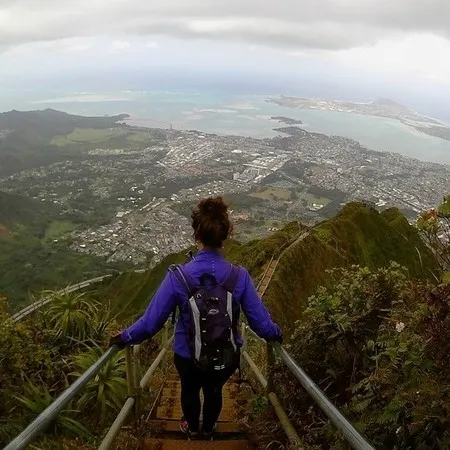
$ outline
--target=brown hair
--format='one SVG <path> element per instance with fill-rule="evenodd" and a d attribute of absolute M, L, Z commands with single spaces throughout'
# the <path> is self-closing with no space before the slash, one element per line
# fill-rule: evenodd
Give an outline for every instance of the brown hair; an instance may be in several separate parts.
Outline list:
<path fill-rule="evenodd" d="M 222 196 L 212 198 L 203 199 L 193 210 L 191 216 L 192 220 L 192 226 L 194 230 L 194 238 L 202 243 L 204 246 L 212 248 L 221 248 L 224 241 L 225 241 L 232 230 L 232 225 L 227 212 L 228 207 L 224 202 Z"/>

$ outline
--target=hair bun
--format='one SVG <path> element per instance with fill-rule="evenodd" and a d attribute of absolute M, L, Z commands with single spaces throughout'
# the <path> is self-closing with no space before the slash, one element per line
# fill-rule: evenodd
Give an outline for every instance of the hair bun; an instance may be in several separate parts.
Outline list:
<path fill-rule="evenodd" d="M 208 216 L 211 218 L 219 218 L 224 216 L 227 212 L 227 206 L 224 202 L 222 197 L 218 197 L 214 198 L 208 198 L 200 202 L 199 206 L 199 210 L 202 215 Z"/>

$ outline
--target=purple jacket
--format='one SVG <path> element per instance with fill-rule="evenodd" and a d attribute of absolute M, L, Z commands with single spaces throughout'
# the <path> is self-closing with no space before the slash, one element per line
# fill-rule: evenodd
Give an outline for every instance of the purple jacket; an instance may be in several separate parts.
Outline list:
<path fill-rule="evenodd" d="M 128 328 L 122 331 L 121 336 L 122 341 L 127 344 L 136 344 L 152 337 L 163 327 L 176 306 L 181 308 L 175 331 L 175 338 L 173 348 L 174 352 L 183 358 L 191 358 L 191 352 L 189 342 L 189 324 L 190 319 L 185 288 L 181 285 L 173 273 L 168 272 L 142 317 Z M 281 336 L 281 331 L 278 325 L 273 322 L 265 306 L 258 295 L 253 282 L 247 270 L 241 267 L 240 273 L 233 296 L 233 300 L 244 313 L 251 328 L 261 337 L 269 341 L 274 340 Z M 206 273 L 214 275 L 218 283 L 225 282 L 231 270 L 231 264 L 225 260 L 217 250 L 204 249 L 199 251 L 193 260 L 183 266 L 186 273 L 192 278 L 195 283 L 199 283 L 199 277 Z M 237 345 L 242 345 L 242 339 L 238 330 L 236 341 Z"/>

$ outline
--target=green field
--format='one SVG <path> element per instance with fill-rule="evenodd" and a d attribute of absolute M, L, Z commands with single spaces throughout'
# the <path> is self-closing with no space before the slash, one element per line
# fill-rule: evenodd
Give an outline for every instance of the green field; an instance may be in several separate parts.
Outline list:
<path fill-rule="evenodd" d="M 233 238 L 241 242 L 247 242 L 254 239 L 260 239 L 265 237 L 273 233 L 272 228 L 282 229 L 286 222 L 274 220 L 262 220 L 258 221 L 252 220 L 250 221 L 246 221 L 240 222 L 234 225 Z"/>
<path fill-rule="evenodd" d="M 288 189 L 270 187 L 269 188 L 262 190 L 264 191 L 257 192 L 250 194 L 250 196 L 258 198 L 265 200 L 271 200 L 275 199 L 289 201 L 291 198 L 291 193 Z"/>
<path fill-rule="evenodd" d="M 122 129 L 110 128 L 102 129 L 82 128 L 84 129 L 77 128 L 72 132 L 65 136 L 56 136 L 51 140 L 50 145 L 63 146 L 76 143 L 83 143 L 87 142 L 92 143 L 99 143 L 124 134 L 124 132 Z"/>
<path fill-rule="evenodd" d="M 87 143 L 95 144 L 118 138 L 123 138 L 130 142 L 137 143 L 145 143 L 150 141 L 153 137 L 151 132 L 141 131 L 131 131 L 121 128 L 107 128 L 103 129 L 83 128 L 76 128 L 74 131 L 67 135 L 63 136 L 56 136 L 51 140 L 50 145 L 63 146 L 74 144 Z"/>
<path fill-rule="evenodd" d="M 57 239 L 63 236 L 71 233 L 75 228 L 73 223 L 69 221 L 54 221 L 49 224 L 46 230 L 44 240 L 50 240 Z"/>

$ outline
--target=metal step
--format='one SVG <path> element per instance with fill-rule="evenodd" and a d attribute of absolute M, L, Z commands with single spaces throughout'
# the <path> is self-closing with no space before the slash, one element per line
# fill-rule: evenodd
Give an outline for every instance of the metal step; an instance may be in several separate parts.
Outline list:
<path fill-rule="evenodd" d="M 179 420 L 157 420 L 151 420 L 148 422 L 152 430 L 156 432 L 180 432 L 180 424 Z M 242 432 L 241 428 L 238 423 L 228 422 L 221 422 L 217 424 L 215 432 L 218 434 L 233 434 Z"/>
<path fill-rule="evenodd" d="M 141 448 L 144 450 L 249 450 L 251 448 L 248 442 L 244 440 L 209 441 L 195 440 L 190 441 L 186 440 L 174 440 L 152 439 L 147 439 L 143 441 Z"/>
<path fill-rule="evenodd" d="M 181 384 L 179 383 L 164 383 L 164 387 L 162 391 L 162 396 L 164 397 L 171 396 L 174 392 L 178 395 L 180 394 L 181 390 Z M 236 386 L 227 384 L 223 387 L 222 391 L 224 396 L 228 396 L 232 397 L 233 395 L 237 395 L 238 391 L 239 388 Z"/>
<path fill-rule="evenodd" d="M 161 393 L 161 398 L 175 397 L 179 398 L 181 394 L 181 386 L 178 382 L 177 384 L 172 386 L 164 387 Z M 237 393 L 238 393 L 237 388 L 233 388 L 225 386 L 223 389 L 223 395 L 224 399 L 227 398 L 232 398 L 236 397 Z M 201 394 L 202 396 L 202 391 Z"/>
<path fill-rule="evenodd" d="M 166 420 L 178 420 L 183 416 L 182 410 L 180 405 L 176 405 L 172 407 L 163 406 L 157 407 L 156 417 L 157 419 Z M 230 408 L 224 407 L 221 412 L 220 416 L 218 420 L 220 422 L 231 422 L 235 419 L 235 414 L 234 408 Z"/>

